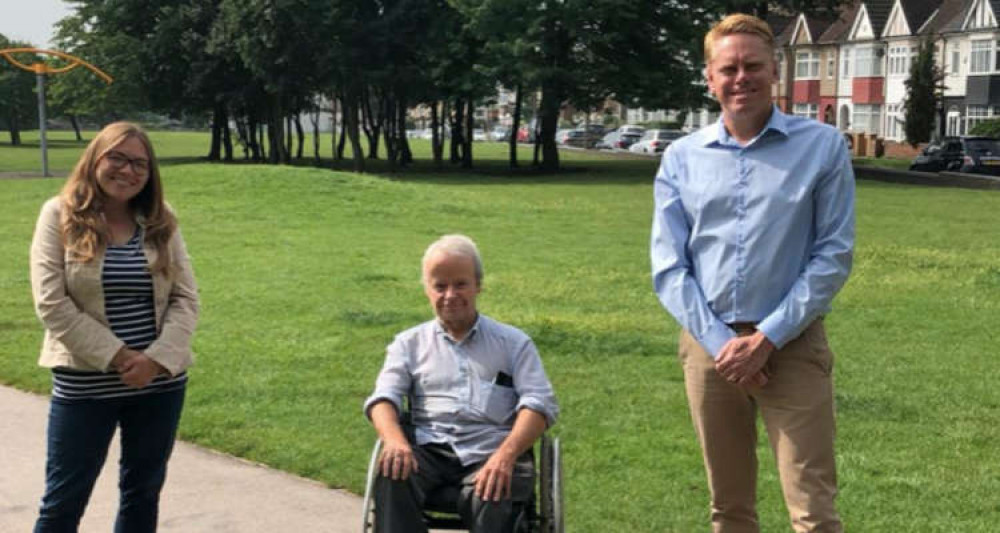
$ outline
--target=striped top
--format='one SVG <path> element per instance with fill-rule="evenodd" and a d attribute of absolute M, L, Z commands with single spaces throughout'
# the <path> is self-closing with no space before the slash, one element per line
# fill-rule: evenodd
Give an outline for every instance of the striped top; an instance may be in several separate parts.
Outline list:
<path fill-rule="evenodd" d="M 102 273 L 102 281 L 105 298 L 105 311 L 112 332 L 130 348 L 141 352 L 157 339 L 152 279 L 142 245 L 143 230 L 138 226 L 136 232 L 125 245 L 109 245 L 106 249 Z M 124 384 L 117 372 L 92 372 L 57 367 L 53 372 L 53 396 L 66 400 L 85 399 L 103 399 L 163 392 L 183 387 L 187 379 L 186 373 L 181 373 L 176 376 L 160 375 L 146 387 L 139 389 L 131 388 Z"/>

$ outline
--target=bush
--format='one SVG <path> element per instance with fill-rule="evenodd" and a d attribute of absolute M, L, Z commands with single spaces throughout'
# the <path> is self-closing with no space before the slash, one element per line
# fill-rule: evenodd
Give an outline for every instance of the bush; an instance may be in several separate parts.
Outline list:
<path fill-rule="evenodd" d="M 1000 119 L 991 119 L 979 123 L 970 130 L 970 135 L 984 136 L 1000 138 Z"/>

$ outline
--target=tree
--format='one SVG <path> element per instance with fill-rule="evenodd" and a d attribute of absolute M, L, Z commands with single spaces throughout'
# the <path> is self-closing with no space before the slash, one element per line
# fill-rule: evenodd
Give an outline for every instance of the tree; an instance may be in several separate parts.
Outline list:
<path fill-rule="evenodd" d="M 909 78 L 905 80 L 906 94 L 903 104 L 904 110 L 904 123 L 903 128 L 906 141 L 912 146 L 931 140 L 935 122 L 935 113 L 929 112 L 938 108 L 944 75 L 936 64 L 934 54 L 933 35 L 928 35 L 921 43 L 917 54 L 912 63 Z"/>
<path fill-rule="evenodd" d="M 5 126 L 9 133 L 11 145 L 21 145 L 21 130 L 37 122 L 37 97 L 35 91 L 36 83 L 36 76 L 29 72 L 21 70 L 0 58 L 0 125 Z M 0 34 L 0 49 L 10 48 L 33 47 L 29 43 L 13 41 L 8 41 L 6 37 Z M 25 61 L 24 54 L 19 60 Z"/>

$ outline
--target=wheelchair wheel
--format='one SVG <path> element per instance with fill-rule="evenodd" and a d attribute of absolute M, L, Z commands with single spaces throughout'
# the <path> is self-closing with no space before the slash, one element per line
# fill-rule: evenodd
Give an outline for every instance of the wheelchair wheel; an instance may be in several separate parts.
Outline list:
<path fill-rule="evenodd" d="M 373 447 L 368 469 L 366 485 L 362 509 L 362 533 L 370 533 L 374 531 L 374 492 L 375 482 L 377 475 L 378 460 L 382 447 L 382 443 L 381 439 L 377 439 Z"/>
<path fill-rule="evenodd" d="M 558 438 L 552 439 L 543 436 L 541 447 L 540 474 L 540 488 L 539 492 L 541 513 L 541 533 L 564 533 L 562 482 L 562 476 L 560 446 Z"/>

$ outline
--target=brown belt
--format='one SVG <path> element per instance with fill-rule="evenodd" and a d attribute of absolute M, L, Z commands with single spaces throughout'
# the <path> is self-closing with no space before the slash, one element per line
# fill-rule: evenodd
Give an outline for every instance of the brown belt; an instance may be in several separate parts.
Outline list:
<path fill-rule="evenodd" d="M 735 322 L 727 324 L 730 328 L 736 332 L 740 336 L 745 336 L 753 334 L 756 330 L 756 323 L 750 322 Z"/>

